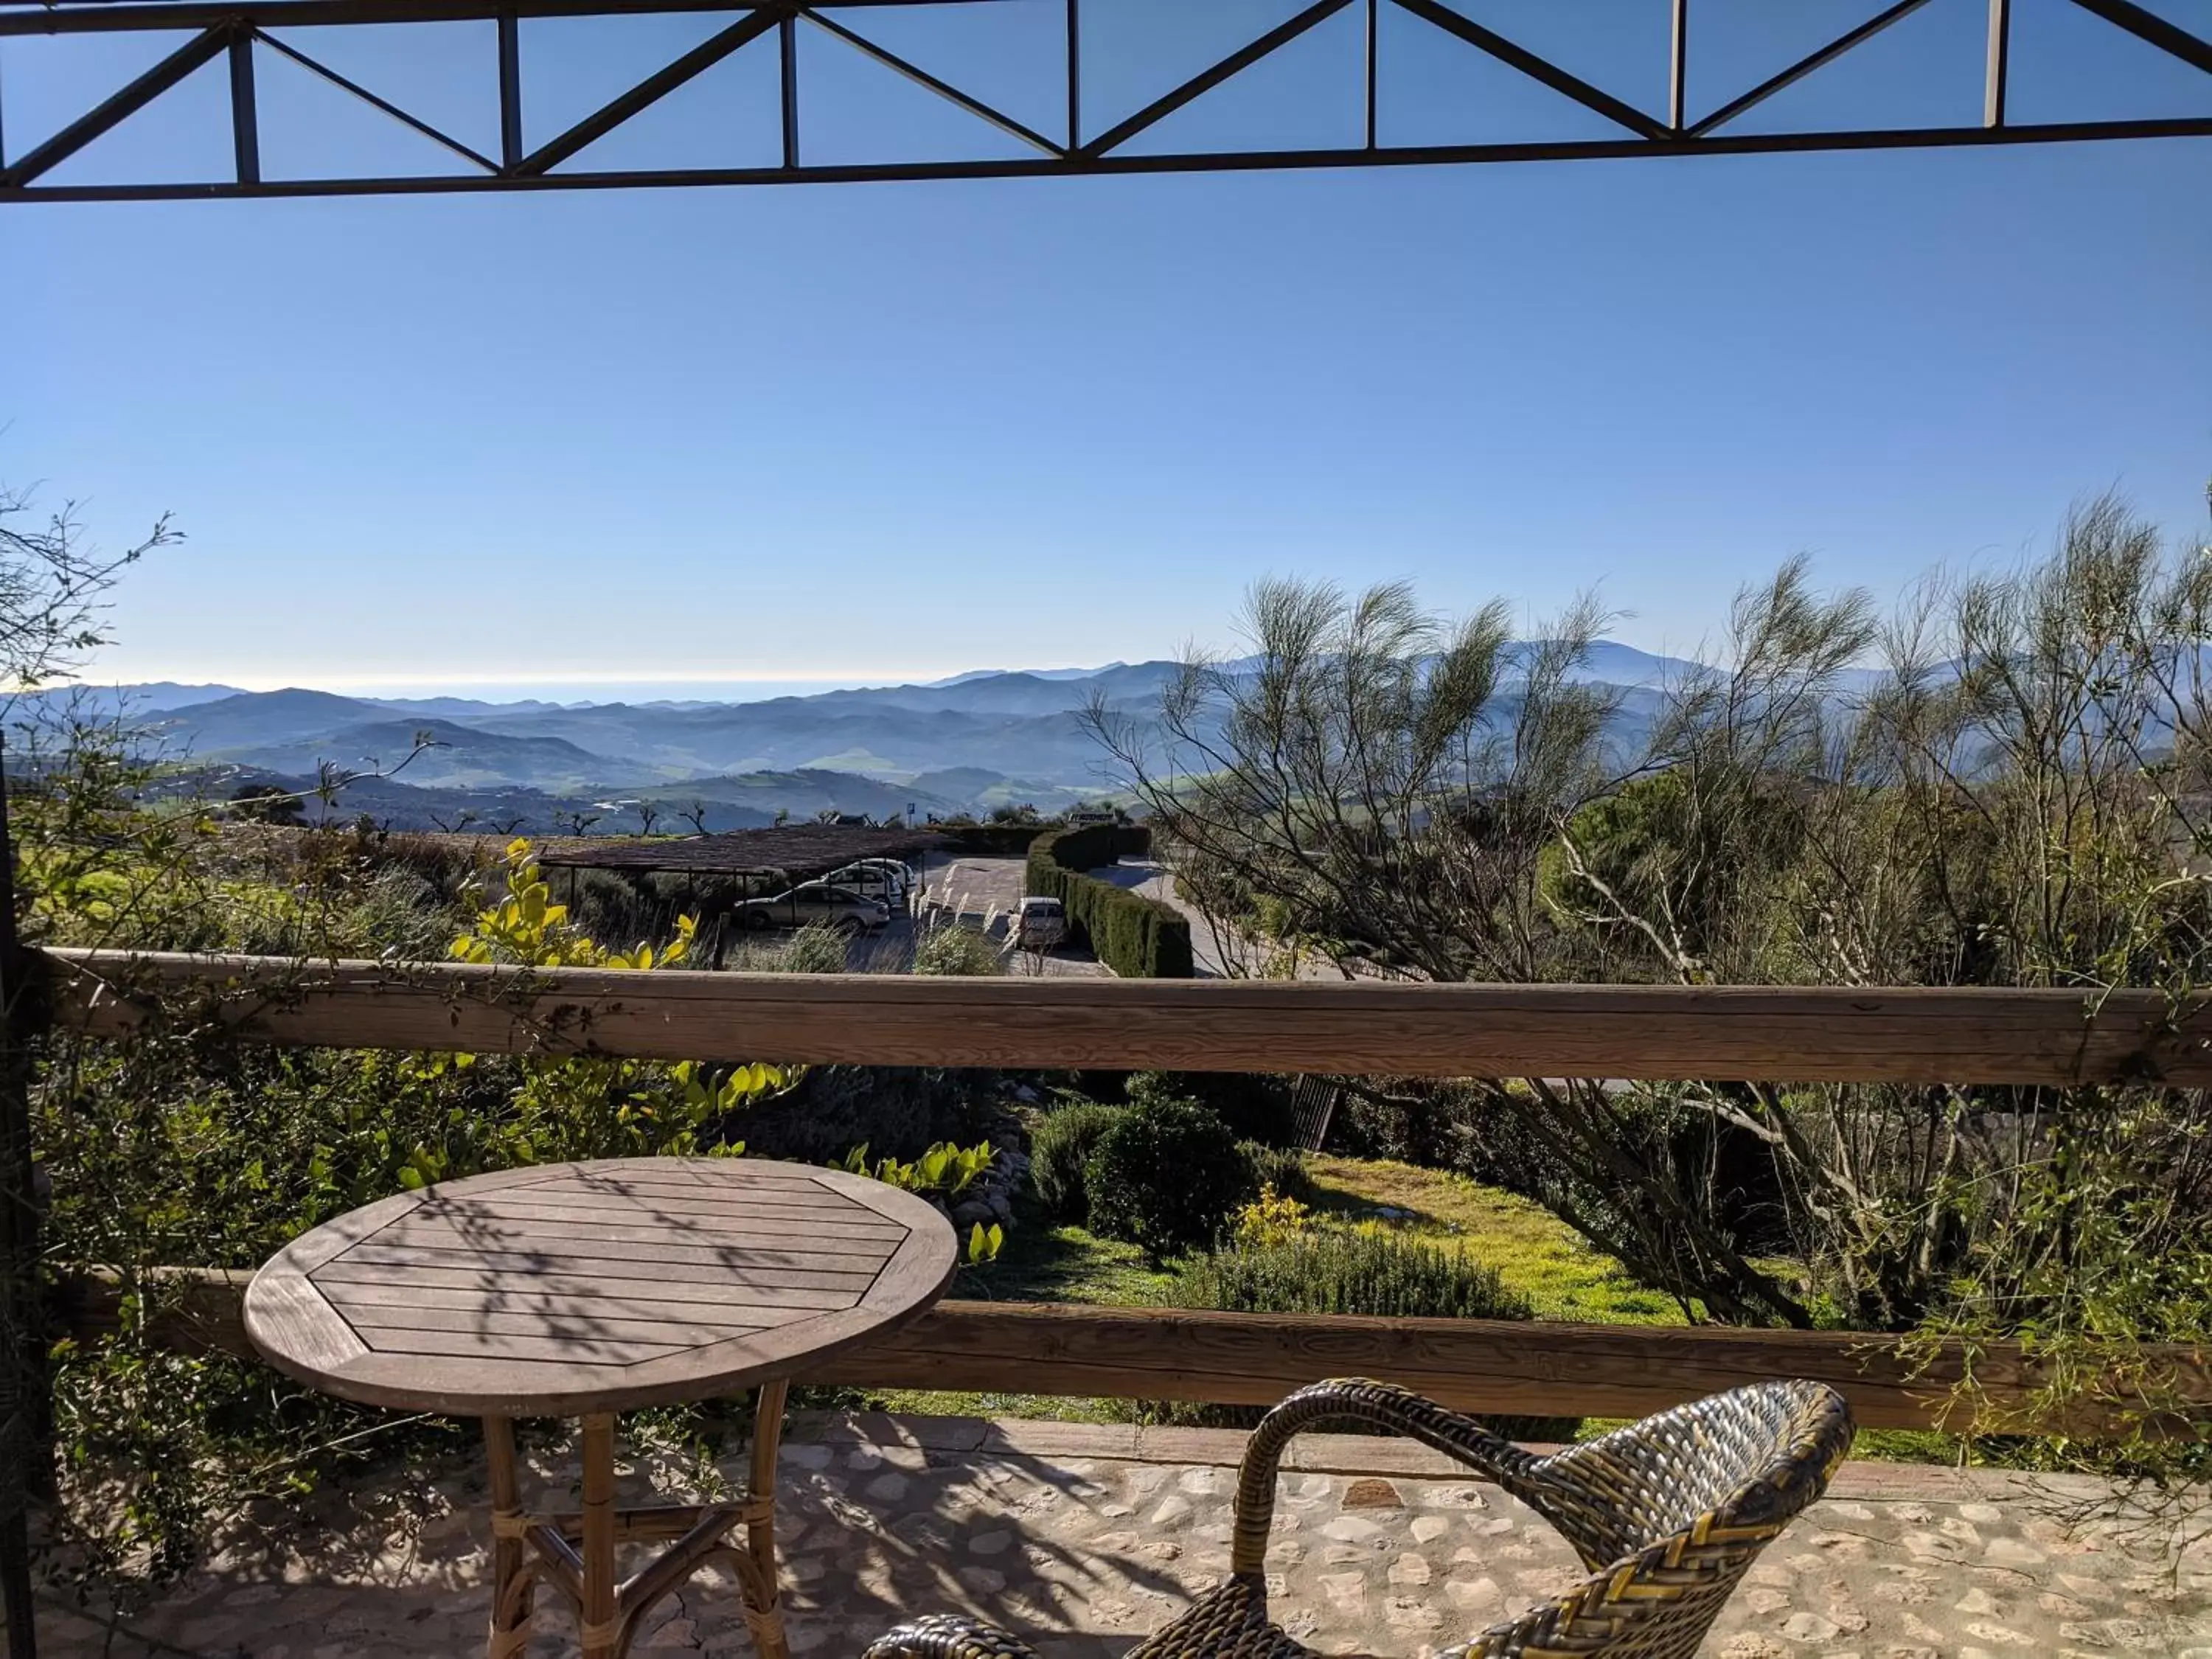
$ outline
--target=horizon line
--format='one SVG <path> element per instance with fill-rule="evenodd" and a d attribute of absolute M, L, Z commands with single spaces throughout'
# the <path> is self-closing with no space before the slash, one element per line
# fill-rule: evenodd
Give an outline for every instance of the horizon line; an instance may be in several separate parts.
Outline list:
<path fill-rule="evenodd" d="M 441 688 L 593 687 L 820 685 L 825 687 L 881 687 L 927 683 L 960 674 L 1069 672 L 1060 668 L 878 669 L 860 672 L 738 675 L 644 673 L 641 674 L 515 672 L 504 674 L 325 674 L 319 672 L 233 674 L 196 670 L 137 669 L 129 672 L 83 673 L 53 684 L 58 687 L 118 688 L 152 684 L 224 687 L 258 693 L 285 690 L 314 690 L 368 694 L 381 687 L 435 690 Z M 1067 669 L 1084 670 L 1085 665 L 1070 665 Z"/>

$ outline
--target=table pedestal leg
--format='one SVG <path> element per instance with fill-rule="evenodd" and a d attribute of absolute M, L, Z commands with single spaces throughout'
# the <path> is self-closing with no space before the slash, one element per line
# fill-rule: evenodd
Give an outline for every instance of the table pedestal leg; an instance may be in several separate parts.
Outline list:
<path fill-rule="evenodd" d="M 527 1518 L 520 1507 L 515 1448 L 510 1419 L 488 1417 L 483 1421 L 492 1504 L 493 1545 L 492 1602 L 487 1649 L 488 1659 L 519 1659 L 530 1640 L 533 1577 L 527 1566 L 525 1535 Z"/>
<path fill-rule="evenodd" d="M 623 1647 L 623 1621 L 618 1616 L 615 1574 L 614 1415 L 603 1413 L 585 1415 L 581 1422 L 581 1570 L 580 1643 L 584 1659 L 617 1659 Z"/>
<path fill-rule="evenodd" d="M 747 1552 L 752 1571 L 738 1571 L 746 1623 L 753 1637 L 758 1659 L 790 1659 L 780 1603 L 774 1522 L 777 1460 L 787 1384 L 781 1380 L 762 1384 L 758 1391 L 750 1469 L 750 1497 L 755 1503 L 754 1517 L 747 1522 Z"/>
<path fill-rule="evenodd" d="M 726 1562 L 738 1577 L 743 1612 L 759 1659 L 790 1659 L 778 1594 L 774 1522 L 776 1464 L 787 1385 L 775 1381 L 759 1389 L 750 1468 L 750 1488 L 743 1504 L 619 1511 L 615 1506 L 615 1416 L 594 1413 L 581 1419 L 581 1511 L 566 1515 L 534 1515 L 522 1510 L 512 1422 L 497 1417 L 484 1419 L 493 1510 L 492 1612 L 487 1659 L 520 1659 L 530 1640 L 533 1594 L 540 1576 L 570 1602 L 578 1618 L 583 1659 L 623 1659 L 646 1611 L 709 1561 Z M 674 1540 L 659 1558 L 624 1584 L 616 1579 L 616 1550 L 620 1544 Z M 733 1535 L 739 1524 L 746 1530 L 743 1543 Z"/>

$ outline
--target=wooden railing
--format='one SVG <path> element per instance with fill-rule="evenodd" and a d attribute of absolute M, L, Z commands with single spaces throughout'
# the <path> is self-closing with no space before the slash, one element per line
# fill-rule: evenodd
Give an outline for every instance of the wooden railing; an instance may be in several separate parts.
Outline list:
<path fill-rule="evenodd" d="M 2045 1085 L 2138 1080 L 2212 1087 L 2212 998 L 2136 991 L 1628 987 L 758 975 L 560 969 L 526 972 L 453 963 L 405 964 L 171 954 L 46 952 L 55 1018 L 104 1036 L 126 1033 L 167 994 L 192 988 L 221 989 L 220 1012 L 244 1036 L 282 1044 L 488 1053 L 587 1052 L 665 1060 L 739 1058 L 800 1063 L 1177 1069 L 1419 1075 Z"/>
<path fill-rule="evenodd" d="M 2044 1084 L 2139 1080 L 2212 1087 L 2212 1004 L 2142 992 L 1628 988 L 763 975 L 558 969 L 525 973 L 471 966 L 55 951 L 41 958 L 53 1018 L 98 1036 L 125 1036 L 177 994 L 191 994 L 246 1039 L 301 1046 L 979 1066 L 1083 1066 L 1443 1075 Z M 1894 1340 L 1858 1334 L 1279 1316 L 949 1302 L 890 1340 L 843 1356 L 811 1381 L 1260 1405 L 1325 1375 L 1378 1375 L 1463 1408 L 1513 1414 L 1634 1416 L 1748 1381 L 1787 1375 L 1827 1380 L 1844 1390 L 1866 1427 L 1970 1426 L 1952 1391 L 1971 1366 L 1980 1400 L 2000 1413 L 2026 1404 L 2044 1380 L 2033 1359 L 2011 1343 L 1909 1355 Z M 167 1340 L 245 1352 L 238 1273 L 178 1268 L 158 1305 Z M 2212 1355 L 2171 1346 L 2139 1355 L 2171 1398 L 2212 1407 Z M 71 1319 L 88 1334 L 113 1324 L 117 1286 L 78 1285 Z M 2112 1420 L 2109 1407 L 2088 1398 L 2063 1427 L 2091 1435 Z"/>
<path fill-rule="evenodd" d="M 1978 1401 L 2002 1414 L 2027 1402 L 2042 1378 L 2015 1344 L 1993 1344 L 1970 1355 L 1954 1344 L 1910 1359 L 1892 1338 L 1843 1333 L 1461 1320 L 1236 1314 L 1165 1309 L 946 1301 L 894 1336 L 841 1356 L 804 1380 L 865 1387 L 1264 1405 L 1322 1377 L 1360 1375 L 1395 1381 L 1462 1410 L 1520 1415 L 1635 1417 L 1750 1382 L 1784 1376 L 1826 1381 L 1846 1395 L 1863 1428 L 1970 1428 L 1976 1407 L 1952 1392 L 1972 1363 Z M 245 1270 L 161 1269 L 147 1298 L 157 1339 L 179 1348 L 254 1356 L 241 1321 Z M 2212 1370 L 2203 1351 L 2175 1346 L 2144 1354 L 2168 1398 L 2212 1404 Z M 124 1288 L 110 1279 L 72 1285 L 66 1313 L 72 1333 L 88 1339 L 116 1328 Z M 2110 1429 L 2118 1415 L 2107 1402 L 2085 1401 L 2058 1427 L 2085 1438 Z"/>

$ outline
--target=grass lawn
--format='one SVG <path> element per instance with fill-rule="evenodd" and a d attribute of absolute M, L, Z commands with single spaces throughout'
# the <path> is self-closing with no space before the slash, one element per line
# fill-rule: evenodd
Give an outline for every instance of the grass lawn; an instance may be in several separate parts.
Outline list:
<path fill-rule="evenodd" d="M 1169 1275 L 1149 1269 L 1139 1248 L 1095 1236 L 1081 1227 L 1048 1225 L 1025 1212 L 1008 1234 L 998 1261 L 961 1271 L 949 1295 L 960 1299 L 1127 1305 L 1158 1302 L 1170 1282 Z M 1133 1402 L 1110 1399 L 961 1391 L 905 1390 L 841 1391 L 836 1405 L 899 1413 L 1126 1423 L 1133 1413 Z"/>
<path fill-rule="evenodd" d="M 1412 1233 L 1457 1242 L 1533 1303 L 1540 1320 L 1681 1325 L 1685 1317 L 1673 1300 L 1635 1284 L 1613 1263 L 1547 1212 L 1528 1200 L 1445 1172 L 1396 1163 L 1325 1156 L 1308 1160 L 1321 1209 L 1348 1219 L 1389 1218 Z M 1072 1226 L 1048 1226 L 1024 1214 L 997 1262 L 963 1272 L 951 1293 L 961 1298 L 1135 1305 L 1160 1303 L 1170 1291 L 1171 1276 L 1147 1267 L 1141 1251 Z M 902 1413 L 1125 1423 L 1139 1411 L 1134 1402 L 1114 1399 L 948 1391 L 811 1391 L 805 1403 Z M 1862 1431 L 1854 1455 L 1887 1461 L 1954 1464 L 1962 1450 L 1954 1437 L 1928 1431 Z M 1614 1425 L 1595 1418 L 1583 1426 L 1586 1437 Z"/>
<path fill-rule="evenodd" d="M 1391 1162 L 1323 1157 L 1309 1160 L 1323 1211 L 1349 1218 L 1370 1218 L 1387 1208 L 1409 1232 L 1450 1239 L 1500 1273 L 1508 1286 L 1529 1297 L 1540 1319 L 1659 1324 L 1684 1322 L 1680 1310 L 1665 1297 L 1638 1286 L 1562 1223 L 1530 1201 L 1445 1172 Z M 959 1298 L 1133 1306 L 1164 1300 L 1173 1279 L 1146 1266 L 1141 1251 L 1073 1226 L 1050 1226 L 1026 1214 L 1009 1233 L 999 1261 L 963 1271 L 951 1293 Z M 1025 1395 L 921 1390 L 842 1391 L 837 1403 L 896 1412 L 1126 1422 L 1133 1408 L 1127 1401 Z"/>
<path fill-rule="evenodd" d="M 1540 1319 L 1574 1322 L 1682 1324 L 1686 1318 L 1674 1300 L 1634 1283 L 1613 1261 L 1594 1249 L 1567 1225 L 1531 1200 L 1446 1172 L 1393 1162 L 1322 1156 L 1309 1160 L 1309 1169 L 1321 1195 L 1320 1208 L 1352 1218 L 1373 1217 L 1378 1210 L 1398 1211 L 1407 1231 L 1450 1239 L 1464 1245 L 1470 1256 L 1498 1271 L 1507 1287 L 1529 1297 Z"/>

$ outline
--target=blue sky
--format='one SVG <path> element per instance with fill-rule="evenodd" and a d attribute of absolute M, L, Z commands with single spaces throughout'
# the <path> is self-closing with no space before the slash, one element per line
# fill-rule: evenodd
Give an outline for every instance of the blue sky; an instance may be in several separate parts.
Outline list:
<path fill-rule="evenodd" d="M 1934 562 L 2008 560 L 2044 547 L 2069 501 L 2116 484 L 2179 537 L 2203 535 L 2212 427 L 2212 139 L 2067 148 L 1085 180 L 1 209 L 0 479 L 84 500 L 87 524 L 109 545 L 167 509 L 190 538 L 129 578 L 103 675 L 404 689 L 875 679 L 1166 654 L 1188 638 L 1226 643 L 1240 593 L 1262 574 L 1411 580 L 1440 609 L 1507 595 L 1533 619 L 1597 586 L 1634 644 L 1683 651 L 1714 634 L 1734 586 L 1806 549 L 1824 576 L 1893 592 Z M 1903 125 L 1978 113 L 1980 0 L 1937 0 L 1869 48 L 1796 88 L 1762 116 Z M 2212 112 L 2212 82 L 2092 25 L 2060 0 L 2021 0 L 2014 118 Z M 1590 132 L 1583 113 L 1405 19 L 1384 35 L 1384 142 Z M 1112 120 L 1294 8 L 1258 0 L 1092 0 L 1086 100 Z M 1351 13 L 1159 133 L 1194 146 L 1350 137 L 1358 119 Z M 808 158 L 857 159 L 1000 139 L 817 37 L 806 43 Z M 1011 0 L 945 16 L 867 17 L 869 32 L 1045 125 L 1058 5 Z M 726 21 L 525 24 L 529 139 L 537 143 Z M 1647 108 L 1662 103 L 1666 0 L 1463 5 Z M 449 25 L 440 51 L 310 31 L 302 46 L 489 148 L 489 26 Z M 756 45 L 590 155 L 608 163 L 766 153 L 774 53 Z M 10 155 L 151 61 L 143 42 L 0 42 Z M 416 140 L 322 98 L 263 54 L 264 148 L 271 176 L 349 155 L 374 171 L 419 166 Z M 1741 31 L 1692 91 L 1705 108 L 1877 8 L 1870 0 L 1700 0 L 1706 40 Z M 111 134 L 67 176 L 213 176 L 228 155 L 219 78 Z M 2212 0 L 2164 0 L 2166 15 L 2212 32 Z"/>

